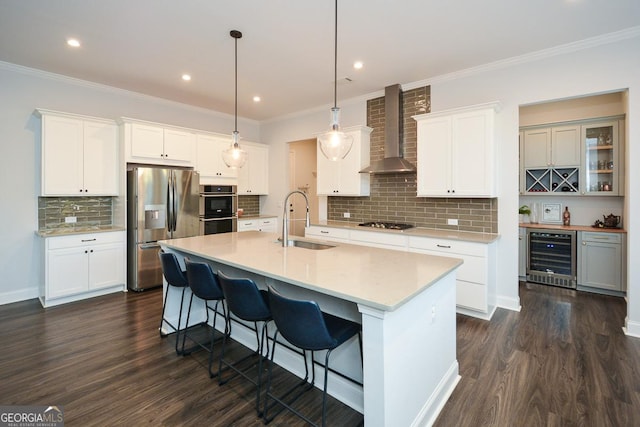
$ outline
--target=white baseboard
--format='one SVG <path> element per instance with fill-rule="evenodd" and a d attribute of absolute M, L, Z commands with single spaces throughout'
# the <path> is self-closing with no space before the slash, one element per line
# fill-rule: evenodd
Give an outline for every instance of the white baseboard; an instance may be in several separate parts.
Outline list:
<path fill-rule="evenodd" d="M 519 297 L 513 297 L 497 296 L 497 306 L 501 308 L 507 309 L 513 311 L 520 312 L 521 308 Z"/>
<path fill-rule="evenodd" d="M 28 300 L 33 299 L 37 299 L 39 296 L 39 288 L 37 287 L 30 288 L 13 291 L 8 292 L 0 293 L 0 305 L 8 304 Z"/>
<path fill-rule="evenodd" d="M 426 402 L 418 415 L 411 425 L 413 427 L 429 427 L 434 424 L 438 416 L 450 397 L 461 378 L 459 374 L 459 365 L 457 360 L 455 360 L 448 370 L 446 374 L 441 380 L 428 402 Z"/>
<path fill-rule="evenodd" d="M 625 326 L 622 328 L 625 334 L 629 336 L 636 337 L 640 338 L 640 322 L 635 322 L 628 319 L 626 319 L 625 322 Z"/>

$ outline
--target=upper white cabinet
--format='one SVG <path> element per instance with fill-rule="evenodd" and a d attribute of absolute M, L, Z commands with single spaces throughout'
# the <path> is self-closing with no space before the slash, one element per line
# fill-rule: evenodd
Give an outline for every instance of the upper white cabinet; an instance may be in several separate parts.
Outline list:
<path fill-rule="evenodd" d="M 240 145 L 247 153 L 247 160 L 245 165 L 238 170 L 238 180 L 237 191 L 238 195 L 267 195 L 269 191 L 268 184 L 268 173 L 269 151 L 268 146 L 261 144 L 254 144 L 244 143 Z"/>
<path fill-rule="evenodd" d="M 118 136 L 116 123 L 112 121 L 44 110 L 37 110 L 42 117 L 41 196 L 50 196 L 118 195 Z"/>
<path fill-rule="evenodd" d="M 352 148 L 345 158 L 341 160 L 335 161 L 328 160 L 322 153 L 318 146 L 317 151 L 317 195 L 342 196 L 368 196 L 370 193 L 370 175 L 365 173 L 362 174 L 358 172 L 370 164 L 370 134 L 373 129 L 365 126 L 354 127 L 344 128 L 343 132 L 347 133 L 353 137 L 353 144 Z"/>
<path fill-rule="evenodd" d="M 196 150 L 196 134 L 188 129 L 173 128 L 151 123 L 133 121 L 129 119 L 123 119 L 123 130 L 126 162 L 182 166 L 195 166 Z"/>
<path fill-rule="evenodd" d="M 413 116 L 417 123 L 417 197 L 495 197 L 495 161 L 494 121 L 497 103 L 491 103 L 440 112 Z"/>
<path fill-rule="evenodd" d="M 230 147 L 231 142 L 231 138 L 227 136 L 197 133 L 197 160 L 196 169 L 200 174 L 201 182 L 211 184 L 226 182 L 233 184 L 238 177 L 238 173 L 237 169 L 229 168 L 224 162 L 222 158 L 222 151 Z"/>

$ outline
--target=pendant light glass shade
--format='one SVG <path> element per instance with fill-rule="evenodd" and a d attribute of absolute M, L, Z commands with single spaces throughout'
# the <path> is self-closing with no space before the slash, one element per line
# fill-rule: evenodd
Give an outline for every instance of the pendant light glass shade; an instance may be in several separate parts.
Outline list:
<path fill-rule="evenodd" d="M 335 0 L 335 16 L 334 39 L 334 105 L 331 110 L 332 118 L 331 126 L 329 131 L 323 134 L 318 137 L 318 143 L 321 151 L 326 158 L 332 161 L 337 161 L 346 157 L 352 148 L 353 142 L 353 138 L 340 130 L 339 117 L 340 110 L 337 106 L 337 14 L 337 0 Z"/>
<path fill-rule="evenodd" d="M 232 135 L 232 142 L 229 148 L 228 148 L 222 152 L 223 161 L 228 167 L 233 168 L 240 168 L 244 166 L 246 162 L 247 158 L 247 152 L 240 147 L 238 141 L 240 138 L 238 131 L 234 131 Z"/>
<path fill-rule="evenodd" d="M 352 148 L 353 142 L 353 137 L 341 131 L 339 123 L 339 115 L 340 109 L 335 106 L 332 110 L 333 122 L 332 120 L 331 130 L 319 136 L 318 139 L 319 146 L 321 151 L 326 158 L 332 161 L 336 161 L 345 158 Z"/>
<path fill-rule="evenodd" d="M 245 165 L 247 158 L 247 152 L 239 147 L 239 142 L 240 136 L 237 127 L 237 70 L 237 40 L 242 37 L 242 32 L 233 29 L 229 34 L 235 39 L 235 117 L 235 127 L 232 136 L 230 147 L 222 152 L 222 157 L 225 164 L 229 167 L 235 169 L 243 167 Z"/>

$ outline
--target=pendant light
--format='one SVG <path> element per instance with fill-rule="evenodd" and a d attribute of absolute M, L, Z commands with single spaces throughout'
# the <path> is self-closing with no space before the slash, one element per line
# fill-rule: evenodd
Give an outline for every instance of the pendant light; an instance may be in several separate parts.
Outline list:
<path fill-rule="evenodd" d="M 237 127 L 238 115 L 237 110 L 238 100 L 237 89 L 237 71 L 238 67 L 237 52 L 237 40 L 242 37 L 242 33 L 236 30 L 232 30 L 229 35 L 234 38 L 235 42 L 235 124 L 230 147 L 222 152 L 222 157 L 225 164 L 229 167 L 235 169 L 243 167 L 247 159 L 247 152 L 239 147 L 239 142 L 240 136 Z"/>
<path fill-rule="evenodd" d="M 337 106 L 337 33 L 338 1 L 335 0 L 334 58 L 334 105 L 331 110 L 332 120 L 329 131 L 323 134 L 318 137 L 318 144 L 323 155 L 332 161 L 336 161 L 345 158 L 351 149 L 353 142 L 352 136 L 345 133 L 340 130 L 339 117 L 340 110 Z"/>

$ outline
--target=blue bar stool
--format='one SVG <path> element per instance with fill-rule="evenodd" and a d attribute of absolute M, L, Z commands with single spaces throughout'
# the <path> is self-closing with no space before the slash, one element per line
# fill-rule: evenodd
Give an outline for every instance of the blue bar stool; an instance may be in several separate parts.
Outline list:
<path fill-rule="evenodd" d="M 256 411 L 259 418 L 263 415 L 260 405 L 262 386 L 263 359 L 267 358 L 269 354 L 268 333 L 268 325 L 272 318 L 268 300 L 267 291 L 259 290 L 255 282 L 247 278 L 231 278 L 218 270 L 218 279 L 224 294 L 227 307 L 227 324 L 231 321 L 231 314 L 242 320 L 253 323 L 256 340 L 256 351 L 236 361 L 232 362 L 225 359 L 225 348 L 227 337 L 223 338 L 221 354 L 219 363 L 218 376 L 219 384 L 223 385 L 232 378 L 223 379 L 223 365 L 235 371 L 236 375 L 240 375 L 256 386 Z M 255 363 L 243 366 L 244 362 L 258 358 L 257 373 L 254 377 L 250 373 L 255 367 Z M 258 327 L 258 322 L 262 322 L 262 328 Z M 266 355 L 264 350 L 266 347 Z"/>
<path fill-rule="evenodd" d="M 361 329 L 360 324 L 322 312 L 316 301 L 296 300 L 288 298 L 277 292 L 273 287 L 269 286 L 268 291 L 270 307 L 277 330 L 274 336 L 269 367 L 264 412 L 264 424 L 269 423 L 275 415 L 268 418 L 269 398 L 273 399 L 283 407 L 289 410 L 310 424 L 315 425 L 310 419 L 291 406 L 305 392 L 312 389 L 315 381 L 314 351 L 327 350 L 324 365 L 324 383 L 322 403 L 322 416 L 321 425 L 326 426 L 326 404 L 329 356 L 333 350 L 357 334 L 360 342 L 360 352 L 362 358 Z M 272 370 L 277 343 L 276 339 L 278 334 L 282 335 L 288 342 L 302 350 L 305 366 L 305 378 L 298 384 L 280 396 L 275 396 L 271 391 Z M 310 362 L 312 373 L 311 382 L 308 384 L 309 372 L 307 357 L 307 351 L 311 354 Z M 291 394 L 297 390 L 297 394 Z"/>
<path fill-rule="evenodd" d="M 209 352 L 208 369 L 211 379 L 218 374 L 212 372 L 213 354 L 213 349 L 215 340 L 215 326 L 218 313 L 225 319 L 225 325 L 224 336 L 230 334 L 230 325 L 227 321 L 226 309 L 223 302 L 221 314 L 217 308 L 224 299 L 224 296 L 216 275 L 212 270 L 209 264 L 201 262 L 194 262 L 185 257 L 185 263 L 187 270 L 187 276 L 190 288 L 192 293 L 187 314 L 187 318 L 186 327 L 183 335 L 182 350 L 183 354 L 190 354 L 191 350 L 184 351 L 185 343 L 187 337 L 196 344 Z M 194 296 L 204 301 L 206 316 L 206 320 L 199 325 L 209 326 L 209 311 L 214 313 L 210 339 L 208 344 L 200 342 L 189 335 L 189 320 Z M 208 303 L 212 301 L 216 302 L 212 308 Z"/>
<path fill-rule="evenodd" d="M 185 292 L 189 285 L 185 271 L 182 270 L 175 254 L 165 252 L 161 249 L 159 252 L 159 256 L 164 277 L 168 285 L 163 301 L 162 314 L 159 327 L 161 338 L 167 335 L 162 333 L 163 322 L 167 324 L 176 334 L 175 349 L 177 354 L 182 354 L 178 348 L 178 344 L 180 335 L 181 319 L 184 304 Z M 180 308 L 178 319 L 178 325 L 176 326 L 169 322 L 165 317 L 166 302 L 171 288 L 182 289 L 181 295 Z"/>

